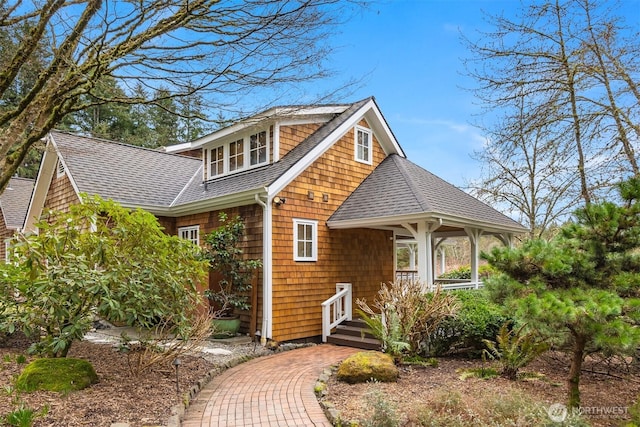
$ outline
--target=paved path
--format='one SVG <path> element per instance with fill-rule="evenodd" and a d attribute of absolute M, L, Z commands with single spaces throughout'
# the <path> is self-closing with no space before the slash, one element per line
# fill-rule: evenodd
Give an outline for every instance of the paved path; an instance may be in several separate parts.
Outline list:
<path fill-rule="evenodd" d="M 324 344 L 317 346 L 307 347 L 258 358 L 229 369 L 213 379 L 199 394 L 186 411 L 182 427 L 219 426 L 331 426 L 318 403 L 313 390 L 316 381 L 324 369 L 358 351 L 352 348 Z"/>

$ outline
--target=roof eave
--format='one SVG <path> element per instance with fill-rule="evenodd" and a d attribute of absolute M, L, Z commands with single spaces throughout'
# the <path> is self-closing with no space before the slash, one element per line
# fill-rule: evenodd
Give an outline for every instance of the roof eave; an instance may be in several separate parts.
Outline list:
<path fill-rule="evenodd" d="M 188 143 L 179 144 L 165 147 L 165 151 L 169 153 L 177 153 L 200 148 L 209 143 L 234 134 L 255 126 L 266 121 L 289 117 L 299 118 L 307 116 L 322 116 L 343 113 L 349 106 L 338 104 L 310 107 L 294 107 L 275 107 L 241 121 L 233 125 L 224 128 Z"/>
<path fill-rule="evenodd" d="M 255 198 L 256 194 L 262 195 L 265 194 L 265 187 L 260 187 L 241 192 L 219 197 L 201 200 L 194 202 L 169 206 L 145 205 L 135 204 L 120 202 L 122 206 L 129 208 L 140 208 L 150 212 L 157 216 L 176 217 L 192 214 L 247 205 L 255 203 Z"/>
<path fill-rule="evenodd" d="M 327 221 L 327 226 L 332 229 L 369 228 L 373 228 L 408 223 L 415 223 L 421 221 L 442 221 L 442 225 L 461 228 L 470 227 L 479 228 L 489 233 L 505 233 L 524 234 L 527 230 L 521 226 L 502 224 L 498 224 L 490 222 L 452 216 L 435 212 L 423 213 L 391 216 L 368 218 L 345 220 L 331 220 Z"/>

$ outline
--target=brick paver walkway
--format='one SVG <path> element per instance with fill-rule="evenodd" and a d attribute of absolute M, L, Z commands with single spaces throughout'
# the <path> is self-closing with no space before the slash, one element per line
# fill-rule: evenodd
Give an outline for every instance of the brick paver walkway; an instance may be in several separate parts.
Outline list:
<path fill-rule="evenodd" d="M 241 364 L 222 373 L 205 386 L 186 411 L 182 427 L 219 426 L 331 426 L 318 403 L 313 390 L 316 381 L 324 369 L 358 351 L 357 349 L 324 344 L 284 352 L 260 358 Z"/>

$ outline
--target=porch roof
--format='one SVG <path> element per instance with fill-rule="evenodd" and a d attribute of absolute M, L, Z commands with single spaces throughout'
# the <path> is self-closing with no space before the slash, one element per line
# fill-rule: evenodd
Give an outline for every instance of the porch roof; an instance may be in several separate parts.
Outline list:
<path fill-rule="evenodd" d="M 378 228 L 425 221 L 441 222 L 440 231 L 450 231 L 467 227 L 481 228 L 489 232 L 501 233 L 506 232 L 523 234 L 526 230 L 522 225 L 463 191 L 403 157 L 392 153 L 379 165 L 330 217 L 327 223 L 330 228 Z"/>

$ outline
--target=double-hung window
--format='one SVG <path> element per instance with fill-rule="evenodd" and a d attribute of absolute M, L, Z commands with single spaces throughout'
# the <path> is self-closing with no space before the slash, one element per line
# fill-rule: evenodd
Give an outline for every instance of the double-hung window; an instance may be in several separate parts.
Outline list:
<path fill-rule="evenodd" d="M 372 164 L 372 135 L 370 130 L 356 125 L 355 132 L 355 157 L 356 161 L 369 164 Z"/>
<path fill-rule="evenodd" d="M 183 239 L 188 240 L 197 245 L 199 245 L 199 226 L 192 226 L 182 227 L 178 228 L 178 236 Z"/>
<path fill-rule="evenodd" d="M 312 220 L 294 219 L 294 261 L 317 261 L 317 230 L 318 222 Z"/>

